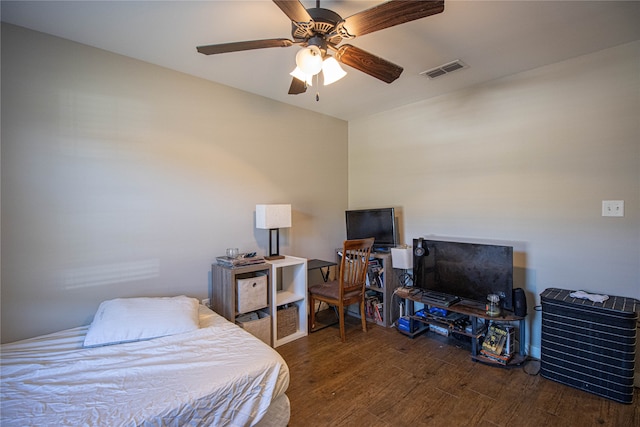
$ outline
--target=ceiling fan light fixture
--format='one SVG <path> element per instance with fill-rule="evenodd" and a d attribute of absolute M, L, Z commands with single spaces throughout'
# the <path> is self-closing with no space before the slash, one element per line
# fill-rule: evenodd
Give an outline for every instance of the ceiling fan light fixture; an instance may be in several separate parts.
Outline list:
<path fill-rule="evenodd" d="M 406 0 L 391 0 L 360 11 L 343 19 L 338 13 L 320 7 L 320 0 L 316 0 L 316 7 L 306 8 L 300 0 L 272 0 L 291 22 L 291 39 L 283 38 L 275 38 L 197 46 L 197 51 L 202 54 L 212 55 L 266 48 L 302 46 L 296 54 L 296 66 L 288 93 L 294 95 L 304 93 L 313 76 L 317 76 L 323 69 L 323 62 L 330 48 L 335 54 L 335 60 L 339 62 L 387 83 L 391 83 L 397 79 L 403 71 L 402 67 L 350 44 L 339 45 L 343 41 L 444 12 L 444 0 L 428 0 L 424 1 Z M 324 84 L 328 85 L 342 78 L 346 73 L 332 59 L 329 58 L 324 67 Z M 448 66 L 446 72 L 452 71 Z"/>
<path fill-rule="evenodd" d="M 312 86 L 312 81 L 313 75 L 309 75 L 304 73 L 299 67 L 296 67 L 290 74 L 290 75 L 299 80 L 306 83 L 308 86 Z"/>
<path fill-rule="evenodd" d="M 299 51 L 296 55 L 296 63 L 297 67 L 301 69 L 304 74 L 311 75 L 315 75 L 319 73 L 322 69 L 322 54 L 319 48 L 315 45 L 311 45 L 304 48 Z"/>
<path fill-rule="evenodd" d="M 331 56 L 327 56 L 322 64 L 323 80 L 325 86 L 333 83 L 341 79 L 347 74 L 335 58 Z"/>

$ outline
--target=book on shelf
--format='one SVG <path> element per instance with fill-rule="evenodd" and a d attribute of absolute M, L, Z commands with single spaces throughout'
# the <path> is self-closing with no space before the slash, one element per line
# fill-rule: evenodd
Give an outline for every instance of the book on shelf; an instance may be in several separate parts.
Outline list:
<path fill-rule="evenodd" d="M 379 322 L 383 322 L 383 303 L 379 303 L 381 302 L 375 304 L 375 319 Z"/>
<path fill-rule="evenodd" d="M 382 323 L 384 318 L 383 315 L 383 309 L 384 303 L 380 301 L 379 297 L 367 295 L 365 297 L 365 314 L 368 319 L 378 322 Z"/>
<path fill-rule="evenodd" d="M 378 298 L 373 296 L 366 296 L 365 301 L 365 314 L 368 319 L 375 320 L 376 318 L 376 307 L 379 302 Z"/>
<path fill-rule="evenodd" d="M 482 350 L 488 353 L 498 356 L 502 355 L 505 344 L 507 340 L 507 331 L 504 329 L 494 324 L 489 327 L 486 335 L 482 345 Z"/>
<path fill-rule="evenodd" d="M 383 288 L 383 269 L 381 260 L 372 257 L 369 261 L 367 275 L 367 285 L 376 287 Z"/>
<path fill-rule="evenodd" d="M 512 355 L 507 355 L 501 354 L 503 355 L 498 355 L 489 351 L 482 349 L 480 352 L 480 354 L 490 360 L 498 363 L 504 365 L 508 364 L 512 357 Z"/>

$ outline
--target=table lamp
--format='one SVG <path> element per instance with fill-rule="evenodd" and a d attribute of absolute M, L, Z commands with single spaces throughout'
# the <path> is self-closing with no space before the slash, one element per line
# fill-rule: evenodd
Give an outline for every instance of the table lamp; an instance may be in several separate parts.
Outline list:
<path fill-rule="evenodd" d="M 291 204 L 260 204 L 256 206 L 256 229 L 269 229 L 269 255 L 264 258 L 270 260 L 282 259 L 285 257 L 279 254 L 279 229 L 291 227 Z M 275 234 L 275 252 L 273 249 L 273 244 Z"/>
<path fill-rule="evenodd" d="M 413 252 L 411 246 L 404 246 L 406 247 L 391 248 L 392 258 L 392 267 L 398 269 L 409 270 L 413 268 Z"/>

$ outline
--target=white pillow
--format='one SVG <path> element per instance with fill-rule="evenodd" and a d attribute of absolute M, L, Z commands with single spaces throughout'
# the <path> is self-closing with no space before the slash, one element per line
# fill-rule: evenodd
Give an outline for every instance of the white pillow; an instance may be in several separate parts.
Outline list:
<path fill-rule="evenodd" d="M 99 307 L 90 326 L 84 341 L 84 346 L 88 347 L 113 344 L 136 341 L 192 331 L 199 329 L 198 304 L 197 299 L 183 296 L 175 297 L 157 297 L 119 298 L 102 302 Z"/>

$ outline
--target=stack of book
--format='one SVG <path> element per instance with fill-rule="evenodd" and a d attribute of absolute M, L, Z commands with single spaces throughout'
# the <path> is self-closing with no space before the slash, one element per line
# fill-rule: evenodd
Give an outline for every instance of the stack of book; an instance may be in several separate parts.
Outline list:
<path fill-rule="evenodd" d="M 381 260 L 376 258 L 370 258 L 368 266 L 367 283 L 367 287 L 374 287 L 383 288 L 383 269 Z"/>
<path fill-rule="evenodd" d="M 216 257 L 217 264 L 228 268 L 232 268 L 250 265 L 257 264 L 265 263 L 266 262 L 263 256 L 250 256 L 252 257 L 244 256 L 239 256 L 234 258 L 225 256 Z"/>
<path fill-rule="evenodd" d="M 379 301 L 377 297 L 369 295 L 365 297 L 365 313 L 367 318 L 373 320 L 377 322 L 383 322 L 383 303 Z"/>
<path fill-rule="evenodd" d="M 509 331 L 507 329 L 494 324 L 489 327 L 484 339 L 480 353 L 486 358 L 503 365 L 506 365 L 512 357 L 512 353 L 509 349 L 508 340 Z"/>
<path fill-rule="evenodd" d="M 375 306 L 375 318 L 378 322 L 382 323 L 384 321 L 383 316 L 384 311 L 383 304 L 384 303 L 378 302 Z"/>

